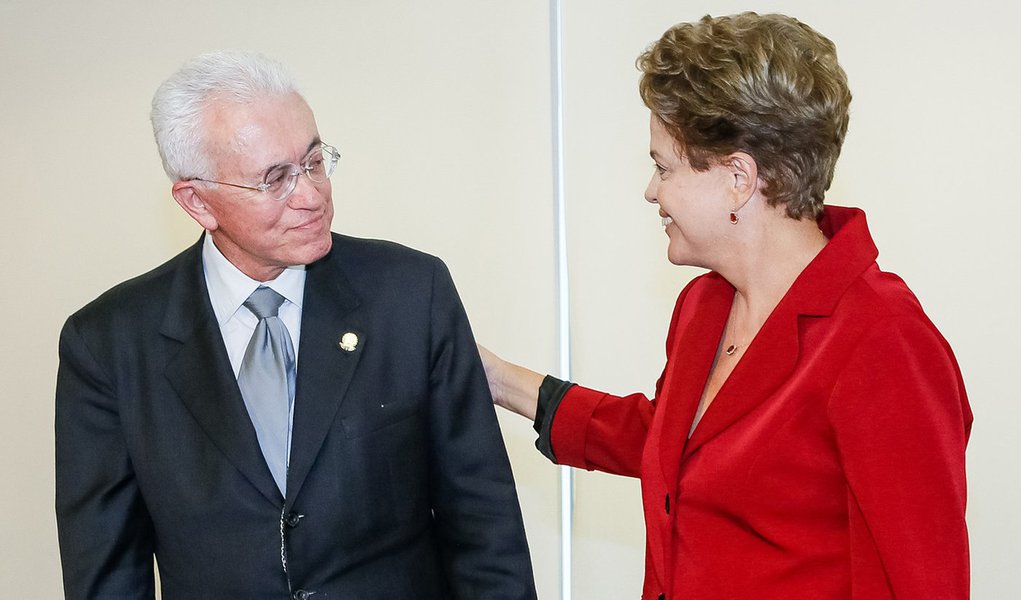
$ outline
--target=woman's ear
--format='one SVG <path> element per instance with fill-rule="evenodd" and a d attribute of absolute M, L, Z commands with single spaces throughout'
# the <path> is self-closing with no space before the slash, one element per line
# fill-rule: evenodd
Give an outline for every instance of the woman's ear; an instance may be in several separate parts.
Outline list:
<path fill-rule="evenodd" d="M 207 231 L 215 231 L 218 226 L 216 219 L 209 210 L 202 196 L 207 190 L 200 188 L 194 180 L 189 181 L 180 181 L 173 183 L 172 194 L 175 200 L 185 211 L 189 215 Z"/>
<path fill-rule="evenodd" d="M 733 178 L 734 210 L 740 210 L 757 192 L 760 184 L 756 160 L 750 155 L 744 152 L 736 152 L 727 156 L 723 163 Z"/>

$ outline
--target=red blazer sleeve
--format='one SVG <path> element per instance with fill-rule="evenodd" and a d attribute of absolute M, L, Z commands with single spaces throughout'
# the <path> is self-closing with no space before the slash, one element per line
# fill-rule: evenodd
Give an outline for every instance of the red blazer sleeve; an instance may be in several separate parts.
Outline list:
<path fill-rule="evenodd" d="M 640 474 L 641 458 L 647 433 L 654 413 L 654 404 L 643 393 L 620 397 L 575 385 L 567 392 L 556 413 L 551 430 L 552 443 L 558 464 L 634 477 Z"/>
<path fill-rule="evenodd" d="M 634 477 L 640 476 L 642 454 L 657 402 L 640 393 L 618 396 L 575 385 L 565 394 L 554 415 L 550 434 L 551 442 L 558 464 Z M 700 278 L 696 278 L 683 289 L 676 301 L 666 341 L 667 363 L 656 385 L 656 397 L 660 394 L 665 375 L 670 367 L 670 356 L 674 347 L 677 325 L 684 301 L 689 291 Z"/>
<path fill-rule="evenodd" d="M 892 317 L 877 323 L 863 338 L 837 382 L 828 408 L 842 466 L 849 484 L 849 505 L 852 551 L 852 586 L 855 598 L 873 598 L 867 585 L 887 581 L 897 599 L 967 598 L 969 594 L 969 556 L 965 514 L 966 495 L 965 450 L 972 419 L 957 364 L 946 342 L 926 319 L 912 315 Z"/>

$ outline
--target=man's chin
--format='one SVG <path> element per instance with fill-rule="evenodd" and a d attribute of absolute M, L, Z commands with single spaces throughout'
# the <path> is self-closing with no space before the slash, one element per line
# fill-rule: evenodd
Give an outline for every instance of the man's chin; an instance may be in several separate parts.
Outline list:
<path fill-rule="evenodd" d="M 307 245 L 307 249 L 304 253 L 302 264 L 310 264 L 319 260 L 327 255 L 332 248 L 333 238 L 328 229 L 322 239 L 316 243 Z"/>

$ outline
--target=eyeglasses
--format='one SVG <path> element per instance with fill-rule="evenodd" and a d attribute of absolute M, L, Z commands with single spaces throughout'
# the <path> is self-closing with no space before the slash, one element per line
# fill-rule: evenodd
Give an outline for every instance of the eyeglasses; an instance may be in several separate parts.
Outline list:
<path fill-rule="evenodd" d="M 267 170 L 261 183 L 253 186 L 210 180 L 196 177 L 189 180 L 200 181 L 267 193 L 273 200 L 282 202 L 288 198 L 296 187 L 298 178 L 302 172 L 313 182 L 319 184 L 324 183 L 333 173 L 339 160 L 340 155 L 336 148 L 325 143 L 321 143 L 302 160 L 301 164 L 288 163 L 276 165 Z"/>

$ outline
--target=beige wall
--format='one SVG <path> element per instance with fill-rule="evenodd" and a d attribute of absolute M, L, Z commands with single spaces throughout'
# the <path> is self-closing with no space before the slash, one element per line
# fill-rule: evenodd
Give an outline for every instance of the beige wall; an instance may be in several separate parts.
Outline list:
<path fill-rule="evenodd" d="M 258 49 L 290 65 L 317 114 L 321 133 L 344 154 L 335 182 L 336 231 L 392 239 L 441 255 L 451 267 L 479 338 L 508 357 L 545 370 L 556 366 L 548 6 L 546 1 L 306 1 L 301 11 L 264 1 L 145 3 L 0 0 L 0 177 L 7 232 L 1 237 L 4 314 L 15 316 L 0 340 L 0 454 L 4 543 L 0 544 L 0 597 L 58 598 L 60 586 L 52 508 L 52 400 L 57 334 L 64 317 L 108 287 L 157 264 L 197 238 L 198 230 L 172 202 L 147 123 L 148 101 L 159 82 L 185 59 L 201 51 L 229 47 Z M 840 3 L 756 2 L 758 10 L 779 10 L 798 16 L 835 40 L 855 94 L 850 132 L 830 201 L 867 208 L 883 267 L 903 275 L 958 353 L 977 418 L 968 463 L 975 598 L 1011 597 L 1021 590 L 1016 565 L 1021 526 L 1021 472 L 1017 465 L 1021 404 L 1010 375 L 1019 365 L 1021 246 L 1013 232 L 1021 213 L 1013 188 L 1021 125 L 1014 103 L 1021 92 L 1021 45 L 1014 34 L 1021 12 L 1013 3 L 978 0 L 969 4 L 873 1 Z M 647 115 L 637 96 L 634 57 L 676 21 L 743 10 L 749 3 L 564 0 L 566 173 L 575 379 L 618 392 L 651 389 L 662 363 L 664 331 L 675 294 L 696 271 L 668 265 L 659 219 L 641 197 L 651 166 L 647 155 Z M 637 483 L 583 472 L 577 478 L 575 598 L 612 600 L 639 594 L 644 540 Z M 541 598 L 557 598 L 558 474 L 533 451 L 529 423 L 509 416 L 503 421 L 532 544 Z"/>

